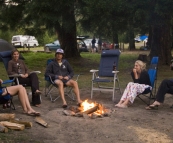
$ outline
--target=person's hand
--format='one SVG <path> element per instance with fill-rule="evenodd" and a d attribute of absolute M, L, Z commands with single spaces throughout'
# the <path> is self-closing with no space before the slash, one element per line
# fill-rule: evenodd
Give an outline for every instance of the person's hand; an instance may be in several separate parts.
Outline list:
<path fill-rule="evenodd" d="M 21 74 L 19 75 L 23 78 L 27 78 L 28 76 L 28 74 Z"/>
<path fill-rule="evenodd" d="M 135 68 L 133 68 L 133 73 L 136 73 L 137 72 Z"/>
<path fill-rule="evenodd" d="M 28 76 L 28 74 L 25 74 L 24 77 L 27 78 Z"/>
<path fill-rule="evenodd" d="M 2 78 L 1 80 L 0 78 L 0 84 L 4 83 L 3 82 Z"/>
<path fill-rule="evenodd" d="M 64 79 L 67 80 L 70 78 L 67 76 L 65 76 Z"/>
<path fill-rule="evenodd" d="M 59 77 L 57 78 L 62 80 L 63 78 L 63 76 L 57 76 Z"/>

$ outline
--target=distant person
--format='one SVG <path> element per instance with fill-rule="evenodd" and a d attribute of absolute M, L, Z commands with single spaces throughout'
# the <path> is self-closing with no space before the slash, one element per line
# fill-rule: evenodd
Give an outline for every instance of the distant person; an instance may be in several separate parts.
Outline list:
<path fill-rule="evenodd" d="M 63 102 L 62 108 L 66 108 L 67 107 L 67 103 L 64 96 L 64 86 L 69 86 L 73 87 L 73 90 L 77 98 L 77 104 L 79 107 L 82 102 L 80 98 L 79 88 L 78 87 L 78 83 L 72 79 L 73 75 L 73 71 L 70 65 L 67 60 L 63 59 L 64 55 L 64 53 L 63 49 L 57 49 L 56 53 L 55 54 L 55 59 L 48 65 L 46 69 L 45 76 L 51 76 L 54 81 L 54 83 L 58 86 L 60 95 Z"/>
<path fill-rule="evenodd" d="M 38 77 L 36 73 L 32 73 L 30 74 L 28 69 L 25 64 L 23 60 L 19 59 L 19 51 L 15 49 L 16 50 L 13 50 L 11 54 L 12 58 L 13 59 L 9 61 L 8 66 L 8 71 L 7 69 L 8 75 L 19 74 L 22 76 L 18 77 L 18 79 L 20 84 L 26 84 L 30 86 L 31 86 L 32 94 L 32 104 L 37 107 L 39 107 L 41 103 L 41 101 L 40 97 L 41 91 L 39 89 L 39 81 Z"/>
<path fill-rule="evenodd" d="M 91 42 L 92 46 L 92 52 L 93 54 L 96 47 L 95 46 L 96 41 L 94 36 Z"/>
<path fill-rule="evenodd" d="M 143 62 L 139 60 L 137 60 L 134 65 L 133 71 L 131 73 L 132 78 L 134 82 L 129 82 L 118 104 L 115 105 L 115 107 L 126 108 L 131 104 L 133 103 L 135 99 L 138 94 L 143 93 L 147 94 L 151 89 L 152 88 L 151 85 L 149 75 L 145 68 L 146 68 L 146 64 Z"/>
<path fill-rule="evenodd" d="M 100 53 L 102 50 L 102 40 L 99 36 L 98 45 L 98 49 Z"/>

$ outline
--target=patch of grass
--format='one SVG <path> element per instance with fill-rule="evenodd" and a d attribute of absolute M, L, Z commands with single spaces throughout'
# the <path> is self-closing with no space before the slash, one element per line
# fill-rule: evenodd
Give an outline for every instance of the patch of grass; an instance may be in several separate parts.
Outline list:
<path fill-rule="evenodd" d="M 83 52 L 85 53 L 81 53 L 81 58 L 77 59 L 73 58 L 69 59 L 67 59 L 71 65 L 73 69 L 75 74 L 82 74 L 79 79 L 79 87 L 82 88 L 90 88 L 91 84 L 91 74 L 89 71 L 92 69 L 97 69 L 99 68 L 100 54 L 96 53 L 93 54 L 88 52 L 87 53 Z M 36 70 L 42 71 L 41 72 L 41 74 L 38 74 L 39 78 L 40 82 L 41 80 L 40 86 L 43 88 L 45 86 L 44 75 L 46 67 L 46 63 L 47 59 L 52 58 L 54 58 L 54 53 L 34 52 L 24 52 L 22 54 L 25 59 L 25 62 L 27 66 L 31 71 Z M 124 88 L 129 81 L 131 81 L 131 78 L 130 73 L 134 65 L 134 63 L 140 53 L 149 55 L 148 54 L 148 52 L 144 51 L 140 51 L 136 50 L 138 51 L 129 51 L 121 52 L 121 54 L 119 60 L 119 65 L 118 70 L 120 71 L 119 76 L 121 86 Z M 159 73 L 159 79 L 163 79 L 167 77 L 171 77 L 170 67 L 166 66 L 161 66 L 160 65 L 158 75 Z M 0 61 L 1 73 L 1 78 L 4 79 L 8 79 L 7 74 L 2 63 Z M 166 68 L 168 71 L 168 73 L 166 73 Z"/>

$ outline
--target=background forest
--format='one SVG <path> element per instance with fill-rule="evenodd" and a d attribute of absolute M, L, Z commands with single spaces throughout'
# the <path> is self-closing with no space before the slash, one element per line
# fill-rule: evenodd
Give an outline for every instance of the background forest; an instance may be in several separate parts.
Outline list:
<path fill-rule="evenodd" d="M 164 65 L 169 64 L 171 59 L 172 39 L 172 29 L 173 1 L 169 0 L 144 0 L 146 1 L 138 0 L 66 0 L 66 3 L 62 0 L 53 0 L 49 1 L 45 0 L 0 0 L 0 37 L 10 42 L 13 35 L 22 34 L 32 35 L 36 36 L 42 46 L 43 45 L 58 38 L 60 40 L 61 46 L 65 51 L 67 57 L 80 57 L 80 54 L 77 49 L 76 36 L 79 35 L 88 35 L 91 37 L 95 36 L 109 39 L 113 43 L 129 43 L 129 50 L 135 50 L 135 44 L 134 37 L 138 34 L 146 34 L 149 36 L 148 40 L 148 44 L 150 48 L 150 57 L 155 56 L 159 56 L 161 62 L 160 63 Z"/>

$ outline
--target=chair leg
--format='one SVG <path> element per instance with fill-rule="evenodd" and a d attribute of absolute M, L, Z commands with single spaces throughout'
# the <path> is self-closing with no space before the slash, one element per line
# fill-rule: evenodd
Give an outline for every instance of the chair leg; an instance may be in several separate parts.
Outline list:
<path fill-rule="evenodd" d="M 66 88 L 65 90 L 67 90 L 67 88 L 69 88 L 69 91 L 65 92 L 66 94 L 64 95 L 66 95 L 71 99 L 74 101 L 75 101 L 75 97 L 74 96 L 72 88 L 73 89 L 72 87 L 67 87 Z"/>

